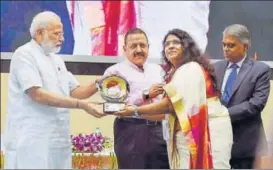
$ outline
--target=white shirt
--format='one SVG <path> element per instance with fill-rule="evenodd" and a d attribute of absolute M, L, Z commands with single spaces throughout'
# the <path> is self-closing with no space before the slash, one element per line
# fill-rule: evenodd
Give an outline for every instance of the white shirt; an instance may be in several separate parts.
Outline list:
<path fill-rule="evenodd" d="M 105 71 L 104 76 L 106 76 L 112 74 L 116 74 L 124 77 L 128 82 L 130 87 L 130 91 L 127 98 L 125 102 L 128 104 L 133 104 L 139 106 L 143 105 L 148 104 L 147 101 L 144 101 L 143 96 L 143 91 L 149 89 L 155 84 L 164 82 L 164 79 L 163 79 L 165 72 L 162 68 L 162 67 L 156 64 L 148 63 L 146 62 L 143 66 L 143 70 L 141 70 L 127 59 L 124 61 L 116 64 L 110 67 Z M 168 137 L 166 137 L 166 131 L 168 131 L 168 123 L 166 119 L 162 120 L 162 131 L 164 138 L 164 139 L 168 139 Z M 160 95 L 152 99 L 152 103 L 160 100 L 162 96 Z M 138 118 L 133 116 L 132 116 L 134 118 Z"/>
<path fill-rule="evenodd" d="M 230 68 L 232 64 L 235 64 L 231 62 L 229 62 L 228 67 L 226 69 L 224 76 L 222 85 L 221 90 L 222 95 L 224 92 L 225 86 L 228 78 L 232 71 L 232 68 Z M 246 59 L 246 55 L 243 59 L 236 63 L 238 67 L 236 70 L 237 72 L 237 76 L 239 72 L 245 59 Z"/>
<path fill-rule="evenodd" d="M 164 75 L 164 70 L 159 65 L 151 63 L 147 63 L 147 61 L 143 66 L 143 70 L 139 69 L 137 66 L 132 63 L 127 59 L 124 61 L 116 64 L 110 67 L 105 71 L 104 76 L 110 75 L 111 74 L 115 74 L 119 75 L 123 77 L 127 80 L 130 87 L 130 91 L 126 100 L 126 104 L 132 104 L 138 106 L 149 104 L 150 101 L 144 100 L 143 97 L 143 91 L 145 90 L 149 90 L 154 84 L 163 83 L 164 81 L 163 77 Z M 154 98 L 153 97 L 152 102 L 155 102 L 161 99 L 161 96 L 158 96 Z M 138 117 L 132 116 L 136 119 Z"/>
<path fill-rule="evenodd" d="M 33 40 L 18 48 L 14 53 L 11 60 L 10 71 L 8 79 L 8 111 L 6 119 L 5 136 L 5 145 L 6 149 L 14 149 L 17 147 L 28 145 L 29 146 L 38 141 L 41 142 L 41 146 L 57 147 L 60 146 L 71 146 L 70 141 L 69 110 L 64 108 L 51 107 L 46 105 L 39 104 L 35 102 L 26 94 L 26 90 L 32 87 L 37 86 L 59 95 L 65 96 L 69 96 L 71 91 L 76 88 L 79 84 L 70 72 L 67 71 L 64 61 L 59 56 L 54 54 L 46 55 L 40 45 Z"/>
<path fill-rule="evenodd" d="M 115 74 L 122 76 L 128 81 L 130 87 L 130 91 L 128 95 L 127 99 L 125 102 L 128 104 L 133 104 L 139 106 L 146 104 L 143 98 L 143 91 L 146 90 L 150 89 L 154 84 L 163 83 L 164 70 L 159 65 L 146 62 L 143 66 L 144 70 L 140 70 L 137 66 L 133 64 L 128 60 L 126 59 L 125 61 L 121 62 L 110 67 L 105 71 L 104 76 L 106 76 L 114 73 Z M 157 97 L 153 99 L 152 98 L 153 102 L 160 100 L 160 97 Z"/>

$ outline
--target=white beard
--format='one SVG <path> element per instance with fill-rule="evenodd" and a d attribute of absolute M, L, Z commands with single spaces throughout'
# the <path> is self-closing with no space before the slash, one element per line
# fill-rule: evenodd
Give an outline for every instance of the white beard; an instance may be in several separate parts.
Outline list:
<path fill-rule="evenodd" d="M 61 49 L 61 47 L 57 47 L 56 44 L 55 44 L 50 40 L 49 40 L 47 32 L 44 36 L 44 39 L 41 43 L 42 48 L 43 48 L 46 54 L 53 53 L 59 53 Z"/>

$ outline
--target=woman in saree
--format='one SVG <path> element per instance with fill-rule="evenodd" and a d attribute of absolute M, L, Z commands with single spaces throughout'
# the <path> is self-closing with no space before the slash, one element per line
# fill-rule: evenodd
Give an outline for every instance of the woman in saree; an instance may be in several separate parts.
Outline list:
<path fill-rule="evenodd" d="M 169 134 L 169 139 L 167 140 L 170 165 L 172 169 L 226 169 L 230 168 L 229 162 L 233 140 L 231 123 L 228 111 L 221 103 L 219 99 L 220 94 L 216 86 L 216 80 L 213 67 L 208 59 L 202 55 L 196 44 L 190 35 L 185 31 L 178 29 L 173 29 L 168 32 L 163 41 L 163 47 L 162 54 L 167 66 L 165 78 L 167 83 L 164 87 L 165 93 L 165 97 L 159 102 L 137 107 L 129 104 L 125 109 L 114 114 L 118 116 L 129 116 L 133 115 L 142 116 L 147 115 L 168 114 L 168 123 L 169 127 L 167 131 Z"/>

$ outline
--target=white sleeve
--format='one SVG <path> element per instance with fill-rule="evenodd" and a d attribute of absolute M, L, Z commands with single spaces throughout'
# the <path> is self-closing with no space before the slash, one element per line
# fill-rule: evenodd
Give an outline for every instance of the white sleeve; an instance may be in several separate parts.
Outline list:
<path fill-rule="evenodd" d="M 72 91 L 76 88 L 80 86 L 80 84 L 73 74 L 71 72 L 67 71 L 68 75 L 69 87 L 70 91 Z"/>
<path fill-rule="evenodd" d="M 115 65 L 117 64 L 113 65 L 107 68 L 104 73 L 103 76 L 104 77 L 106 77 L 112 74 L 116 74 L 119 75 L 118 68 L 117 70 L 117 65 Z"/>
<path fill-rule="evenodd" d="M 26 53 L 22 52 L 15 52 L 15 53 L 11 60 L 11 67 L 10 74 L 13 74 L 17 80 L 19 85 L 23 92 L 24 92 L 32 87 L 42 87 L 42 79 L 39 70 L 38 66 L 32 56 Z"/>

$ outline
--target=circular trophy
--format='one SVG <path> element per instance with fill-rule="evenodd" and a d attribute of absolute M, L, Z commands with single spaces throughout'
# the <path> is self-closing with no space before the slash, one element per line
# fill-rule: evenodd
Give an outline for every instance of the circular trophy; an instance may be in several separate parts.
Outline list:
<path fill-rule="evenodd" d="M 129 85 L 127 81 L 122 77 L 117 75 L 113 75 L 115 76 L 108 76 L 104 78 L 99 82 L 97 82 L 97 87 L 99 90 L 101 96 L 106 102 L 103 103 L 103 109 L 104 113 L 108 113 L 109 114 L 120 111 L 121 110 L 126 106 L 125 102 L 124 102 L 128 95 L 129 90 Z"/>

